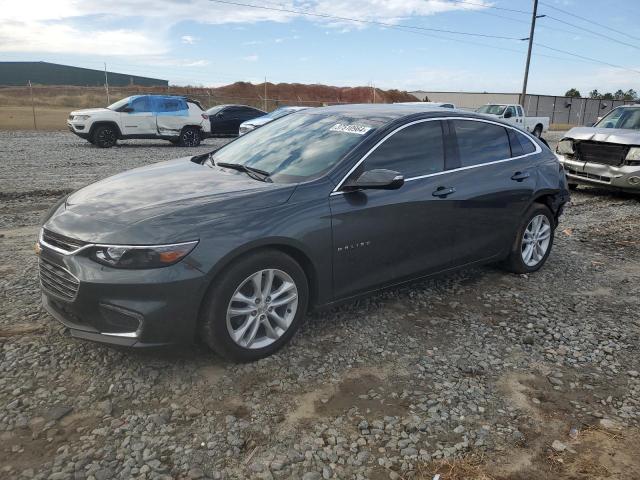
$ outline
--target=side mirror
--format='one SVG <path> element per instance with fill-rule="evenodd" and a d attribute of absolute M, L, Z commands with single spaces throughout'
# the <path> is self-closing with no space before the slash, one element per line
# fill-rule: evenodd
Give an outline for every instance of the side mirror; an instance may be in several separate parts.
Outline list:
<path fill-rule="evenodd" d="M 223 112 L 219 112 L 214 116 L 217 118 L 223 118 L 224 116 Z"/>
<path fill-rule="evenodd" d="M 504 118 L 511 118 L 513 116 L 511 111 L 506 111 L 504 115 Z"/>
<path fill-rule="evenodd" d="M 365 171 L 357 179 L 351 179 L 344 183 L 344 187 L 347 191 L 363 189 L 369 189 L 392 190 L 399 189 L 404 183 L 404 177 L 398 172 L 385 169 L 375 169 L 373 170 Z"/>
<path fill-rule="evenodd" d="M 134 109 L 130 106 L 123 106 L 120 111 L 125 113 L 129 113 L 134 112 Z"/>

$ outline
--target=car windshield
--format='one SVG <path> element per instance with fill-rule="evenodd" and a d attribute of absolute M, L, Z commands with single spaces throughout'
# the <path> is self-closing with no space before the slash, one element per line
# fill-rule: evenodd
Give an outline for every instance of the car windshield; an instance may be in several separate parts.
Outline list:
<path fill-rule="evenodd" d="M 123 99 L 122 99 L 108 106 L 107 108 L 116 111 L 120 108 L 128 104 L 131 98 L 132 97 L 128 97 Z"/>
<path fill-rule="evenodd" d="M 640 130 L 640 108 L 636 107 L 618 107 L 610 112 L 595 125 L 596 127 L 601 128 L 629 129 L 636 130 Z"/>
<path fill-rule="evenodd" d="M 507 107 L 503 105 L 485 105 L 481 107 L 476 111 L 479 113 L 494 115 L 502 115 L 504 111 Z"/>
<path fill-rule="evenodd" d="M 242 136 L 216 152 L 211 159 L 216 163 L 236 163 L 266 171 L 275 183 L 293 183 L 317 178 L 332 167 L 352 148 L 372 133 L 381 124 L 374 120 L 356 119 L 343 115 L 330 115 L 308 114 L 302 112 L 286 116 L 269 123 L 246 136 Z"/>

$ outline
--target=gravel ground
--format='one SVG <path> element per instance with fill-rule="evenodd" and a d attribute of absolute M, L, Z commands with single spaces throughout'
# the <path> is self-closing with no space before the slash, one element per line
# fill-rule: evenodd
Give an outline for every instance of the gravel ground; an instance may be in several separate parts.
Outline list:
<path fill-rule="evenodd" d="M 67 133 L 0 132 L 0 236 L 4 250 L 0 274 L 0 478 L 78 479 L 151 478 L 368 479 L 431 478 L 438 472 L 446 479 L 640 478 L 638 448 L 640 416 L 640 268 L 639 245 L 640 212 L 637 198 L 586 188 L 576 192 L 557 232 L 556 243 L 547 265 L 535 275 L 510 275 L 490 266 L 406 285 L 336 309 L 312 314 L 290 345 L 272 357 L 246 366 L 226 363 L 202 347 L 127 351 L 72 339 L 41 309 L 33 245 L 40 218 L 59 196 L 95 180 L 129 168 L 207 150 L 227 140 L 213 139 L 196 149 L 185 150 L 163 142 L 127 142 L 111 150 L 99 150 Z"/>

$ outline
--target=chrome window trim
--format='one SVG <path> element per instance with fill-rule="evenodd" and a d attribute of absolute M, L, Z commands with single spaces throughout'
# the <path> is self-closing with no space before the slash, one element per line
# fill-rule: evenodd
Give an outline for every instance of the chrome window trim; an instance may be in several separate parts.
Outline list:
<path fill-rule="evenodd" d="M 105 248 L 111 247 L 135 249 L 155 248 L 172 247 L 187 245 L 192 244 L 196 244 L 200 241 L 198 240 L 168 244 L 150 245 L 133 245 L 111 244 L 89 243 L 75 250 L 67 251 L 54 246 L 43 240 L 43 228 L 40 229 L 39 240 L 40 245 L 63 255 L 68 256 L 74 255 L 84 250 L 92 247 Z"/>
<path fill-rule="evenodd" d="M 407 178 L 405 182 L 412 181 L 444 174 L 492 165 L 527 157 L 538 154 L 542 152 L 542 148 L 527 135 L 527 134 L 517 127 L 483 119 L 464 117 L 451 116 L 449 117 L 441 117 L 424 119 L 413 121 L 399 127 L 388 134 L 372 147 L 347 173 L 332 191 L 330 196 L 348 193 L 340 190 L 344 183 L 349 177 L 378 147 L 392 136 L 403 129 L 416 124 L 433 121 L 462 120 L 473 121 L 491 124 L 513 130 L 518 134 L 525 136 L 535 147 L 535 151 L 527 154 L 475 165 L 467 166 L 449 170 Z"/>

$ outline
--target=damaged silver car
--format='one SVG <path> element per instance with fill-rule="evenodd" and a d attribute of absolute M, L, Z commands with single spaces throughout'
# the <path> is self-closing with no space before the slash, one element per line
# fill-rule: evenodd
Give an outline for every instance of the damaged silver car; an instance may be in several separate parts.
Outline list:
<path fill-rule="evenodd" d="M 567 132 L 558 144 L 556 151 L 558 158 L 565 169 L 569 186 L 575 189 L 579 184 L 606 187 L 625 191 L 640 192 L 640 104 L 616 107 L 592 127 L 576 127 Z"/>

